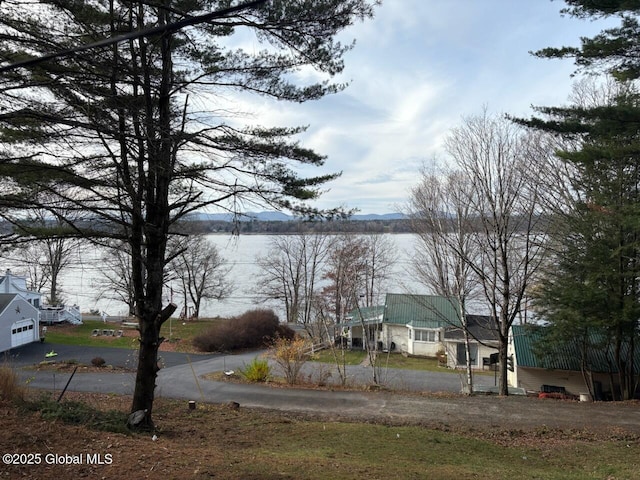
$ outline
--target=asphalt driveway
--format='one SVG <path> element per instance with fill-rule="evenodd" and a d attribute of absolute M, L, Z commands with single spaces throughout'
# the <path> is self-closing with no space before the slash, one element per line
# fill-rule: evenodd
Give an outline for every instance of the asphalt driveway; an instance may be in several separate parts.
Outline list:
<path fill-rule="evenodd" d="M 361 390 L 326 390 L 295 388 L 276 388 L 262 385 L 206 380 L 201 376 L 211 372 L 236 369 L 251 361 L 257 354 L 253 352 L 241 355 L 189 355 L 176 353 L 164 354 L 166 367 L 160 371 L 157 381 L 156 398 L 161 397 L 215 403 L 238 402 L 242 407 L 262 408 L 318 416 L 330 419 L 351 419 L 400 423 L 417 423 L 438 426 L 458 425 L 497 428 L 538 428 L 542 426 L 574 429 L 578 428 L 599 429 L 621 427 L 640 434 L 640 412 L 635 404 L 612 402 L 561 402 L 514 396 L 506 397 L 483 396 L 465 397 L 454 395 L 424 396 L 414 392 L 460 392 L 459 375 L 448 373 L 393 370 L 386 372 L 387 385 L 397 384 L 403 391 L 368 392 Z M 101 356 L 110 364 L 120 366 L 134 366 L 136 353 L 123 349 L 64 346 L 44 343 L 28 345 L 14 350 L 4 357 L 18 370 L 20 376 L 30 387 L 60 392 L 70 377 L 69 373 L 24 368 L 42 361 L 46 352 L 52 349 L 58 353 L 57 360 L 75 359 L 81 363 L 89 363 L 94 356 Z M 69 382 L 69 390 L 131 395 L 133 391 L 135 373 L 131 371 L 105 373 L 78 373 Z M 349 384 L 371 384 L 371 368 L 356 366 L 348 369 Z M 312 376 L 313 370 L 330 368 L 325 364 L 310 364 L 304 374 Z M 476 376 L 477 383 L 493 384 L 493 376 Z"/>
<path fill-rule="evenodd" d="M 159 374 L 158 386 L 160 390 L 171 391 L 177 396 L 192 397 L 202 388 L 202 384 L 219 383 L 199 379 L 203 374 L 231 370 L 238 370 L 264 352 L 251 352 L 235 355 L 209 354 L 205 355 L 174 352 L 161 352 L 159 356 L 164 367 Z M 52 359 L 58 362 L 76 361 L 81 364 L 90 365 L 93 358 L 102 357 L 108 365 L 126 368 L 134 372 L 137 362 L 137 354 L 135 350 L 105 347 L 92 347 L 45 343 L 28 344 L 5 353 L 5 361 L 19 368 L 35 365 L 47 359 L 45 355 L 52 351 L 57 354 Z M 393 390 L 425 392 L 445 392 L 458 393 L 461 389 L 461 375 L 449 372 L 432 372 L 397 369 L 378 369 L 378 382 Z M 302 374 L 310 383 L 322 381 L 330 385 L 341 383 L 335 365 L 310 362 L 304 366 Z M 347 385 L 357 387 L 373 384 L 372 368 L 363 366 L 346 366 Z M 54 375 L 51 371 L 40 371 L 28 370 L 32 381 Z M 493 384 L 493 377 L 477 375 L 475 384 L 488 386 Z M 110 373 L 107 371 L 97 374 L 104 384 L 106 375 L 114 375 L 115 377 L 132 376 L 131 372 Z M 70 388 L 86 389 L 81 387 L 82 380 L 79 378 L 72 381 Z M 63 378 L 65 374 L 56 372 L 58 379 Z M 277 369 L 276 365 L 272 363 L 272 368 Z M 83 378 L 90 374 L 82 373 Z M 225 389 L 218 385 L 219 389 Z"/>

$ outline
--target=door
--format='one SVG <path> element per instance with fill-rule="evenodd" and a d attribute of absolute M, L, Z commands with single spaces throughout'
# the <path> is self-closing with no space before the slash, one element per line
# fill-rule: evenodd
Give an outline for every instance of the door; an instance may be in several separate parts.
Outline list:
<path fill-rule="evenodd" d="M 457 348 L 456 357 L 457 365 L 462 366 L 466 366 L 466 362 L 465 345 L 464 343 L 458 343 Z M 472 366 L 477 367 L 477 359 L 478 345 L 472 342 L 469 346 L 470 349 L 471 363 Z"/>
<path fill-rule="evenodd" d="M 26 320 L 21 320 L 12 324 L 11 331 L 11 348 L 30 343 L 35 340 L 35 322 L 31 319 Z"/>

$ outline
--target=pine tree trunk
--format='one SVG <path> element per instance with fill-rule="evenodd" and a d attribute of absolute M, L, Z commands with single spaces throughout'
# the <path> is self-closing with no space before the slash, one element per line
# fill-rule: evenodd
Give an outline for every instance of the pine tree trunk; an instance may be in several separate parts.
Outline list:
<path fill-rule="evenodd" d="M 152 414 L 157 374 L 159 370 L 158 363 L 158 349 L 164 338 L 160 337 L 160 327 L 175 311 L 177 307 L 175 304 L 170 304 L 157 315 L 140 318 L 140 332 L 138 362 L 131 412 L 144 411 L 145 416 L 142 422 L 134 426 L 139 429 L 152 429 L 154 425 L 152 419 Z"/>

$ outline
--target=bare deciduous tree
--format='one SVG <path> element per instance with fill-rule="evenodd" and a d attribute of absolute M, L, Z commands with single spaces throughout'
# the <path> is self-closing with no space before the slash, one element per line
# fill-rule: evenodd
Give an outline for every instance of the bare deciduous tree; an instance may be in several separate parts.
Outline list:
<path fill-rule="evenodd" d="M 366 257 L 365 255 L 366 268 L 364 272 L 365 277 L 362 287 L 364 292 L 365 306 L 372 307 L 381 303 L 383 294 L 386 293 L 386 289 L 389 283 L 393 279 L 392 270 L 398 258 L 397 252 L 397 248 L 393 241 L 389 236 L 381 234 L 372 234 L 362 237 L 366 244 Z"/>
<path fill-rule="evenodd" d="M 392 241 L 379 235 L 366 236 L 346 234 L 336 237 L 327 260 L 327 268 L 324 278 L 327 282 L 323 290 L 325 305 L 330 305 L 337 326 L 344 322 L 347 314 L 354 311 L 362 331 L 363 345 L 367 353 L 372 370 L 374 384 L 378 384 L 378 375 L 376 365 L 377 344 L 375 335 L 380 325 L 367 322 L 362 313 L 362 308 L 376 306 L 379 295 L 383 291 L 385 282 L 390 279 L 390 270 L 396 258 Z"/>
<path fill-rule="evenodd" d="M 231 268 L 225 265 L 225 259 L 220 255 L 216 246 L 208 241 L 204 235 L 195 235 L 181 238 L 175 247 L 177 250 L 168 267 L 168 275 L 179 282 L 186 307 L 189 303 L 193 304 L 193 318 L 199 318 L 201 305 L 203 300 L 220 300 L 229 295 L 233 287 L 228 277 Z"/>
<path fill-rule="evenodd" d="M 43 209 L 34 209 L 29 212 L 28 217 L 16 230 L 22 236 L 31 237 L 30 241 L 20 241 L 13 244 L 9 258 L 19 262 L 22 267 L 26 267 L 31 288 L 39 292 L 48 288 L 47 302 L 51 305 L 60 305 L 64 303 L 63 289 L 60 283 L 60 278 L 64 271 L 78 259 L 87 241 L 73 236 L 68 236 L 69 230 L 67 222 L 78 218 L 72 208 L 66 209 L 60 207 L 59 216 L 53 216 Z"/>
<path fill-rule="evenodd" d="M 272 237 L 268 254 L 256 259 L 261 271 L 257 284 L 257 292 L 264 301 L 276 299 L 282 302 L 285 308 L 286 321 L 290 323 L 298 323 L 304 326 L 308 333 L 314 337 L 321 335 L 321 331 L 316 328 L 314 308 L 314 298 L 317 293 L 317 285 L 321 277 L 331 238 L 327 234 L 301 232 L 295 235 L 277 236 Z"/>
<path fill-rule="evenodd" d="M 110 247 L 107 247 L 101 257 L 101 267 L 100 275 L 95 278 L 93 285 L 97 290 L 96 295 L 96 300 L 103 298 L 112 299 L 123 303 L 127 306 L 129 315 L 132 316 L 136 315 L 135 308 L 136 304 L 132 278 L 131 258 L 131 254 L 128 250 L 128 246 L 127 242 L 112 241 Z"/>
<path fill-rule="evenodd" d="M 464 261 L 474 272 L 492 317 L 495 321 L 499 342 L 499 391 L 501 395 L 508 395 L 507 370 L 507 349 L 510 326 L 522 315 L 527 291 L 542 259 L 544 234 L 540 206 L 539 183 L 531 173 L 541 152 L 537 136 L 530 134 L 504 117 L 490 116 L 486 111 L 481 115 L 465 119 L 462 126 L 453 130 L 447 140 L 446 147 L 461 174 L 472 188 L 462 192 L 475 218 L 475 225 L 471 237 L 476 254 L 474 258 L 464 257 Z"/>
<path fill-rule="evenodd" d="M 467 303 L 478 290 L 478 283 L 470 263 L 477 259 L 477 245 L 472 240 L 473 218 L 471 204 L 466 197 L 473 191 L 469 178 L 455 171 L 430 172 L 423 168 L 420 183 L 412 189 L 408 207 L 408 211 L 413 229 L 419 239 L 412 266 L 419 281 L 436 294 L 453 300 L 464 335 L 466 366 L 466 392 L 470 394 L 473 390 L 473 376 L 469 329 L 467 323 Z"/>
<path fill-rule="evenodd" d="M 336 324 L 343 323 L 347 314 L 357 306 L 359 295 L 364 295 L 364 280 L 366 276 L 366 268 L 367 246 L 362 237 L 357 235 L 345 234 L 336 237 L 327 259 L 327 268 L 323 276 L 325 283 L 322 293 L 329 301 Z"/>
<path fill-rule="evenodd" d="M 44 263 L 42 247 L 38 242 L 25 242 L 23 243 L 16 243 L 7 247 L 6 251 L 3 252 L 2 258 L 12 264 L 19 264 L 26 277 L 28 288 L 33 291 L 41 292 L 46 286 L 49 280 Z"/>

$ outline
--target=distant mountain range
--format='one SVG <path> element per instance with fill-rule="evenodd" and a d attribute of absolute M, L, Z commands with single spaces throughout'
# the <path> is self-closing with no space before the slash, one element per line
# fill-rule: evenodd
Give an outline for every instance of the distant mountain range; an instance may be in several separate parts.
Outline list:
<path fill-rule="evenodd" d="M 283 222 L 296 220 L 296 217 L 275 211 L 264 211 L 262 212 L 248 212 L 239 217 L 239 221 L 281 221 Z M 383 220 L 398 220 L 407 219 L 406 215 L 397 213 L 389 213 L 385 214 L 357 214 L 348 218 L 351 220 L 360 221 Z M 197 213 L 188 217 L 192 220 L 201 221 L 234 221 L 233 215 L 228 213 Z"/>

